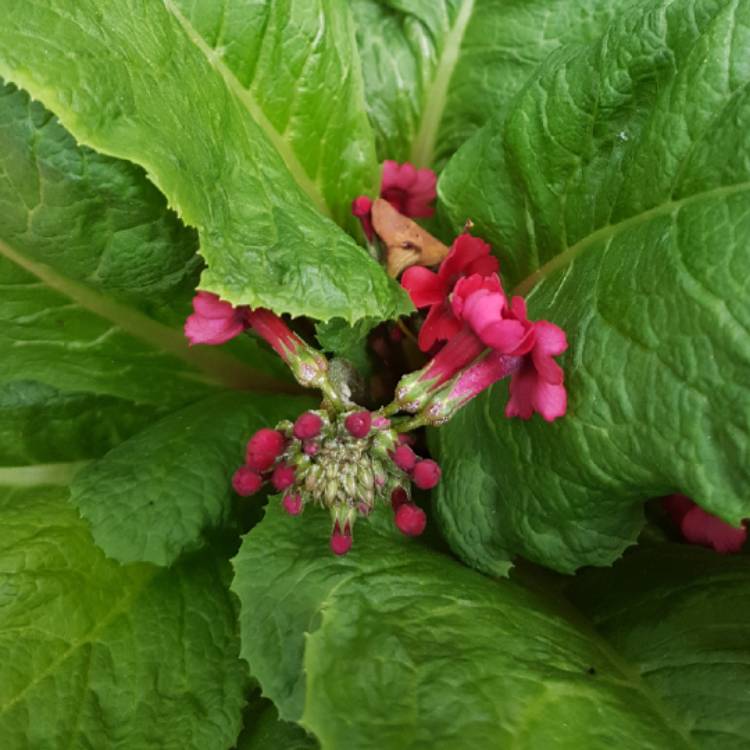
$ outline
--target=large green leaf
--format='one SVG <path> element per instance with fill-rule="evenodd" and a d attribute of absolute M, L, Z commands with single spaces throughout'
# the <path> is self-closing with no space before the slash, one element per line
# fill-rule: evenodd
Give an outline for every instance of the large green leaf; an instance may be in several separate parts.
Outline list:
<path fill-rule="evenodd" d="M 161 416 L 165 410 L 159 406 L 135 404 L 116 398 L 88 393 L 63 392 L 45 384 L 23 380 L 0 384 L 0 466 L 15 466 L 64 461 L 76 461 L 99 457 Z"/>
<path fill-rule="evenodd" d="M 94 540 L 108 556 L 123 563 L 140 561 L 170 566 L 183 552 L 203 546 L 206 533 L 229 521 L 234 495 L 231 486 L 232 473 L 244 462 L 244 444 L 252 433 L 262 427 L 273 426 L 282 419 L 292 419 L 309 404 L 306 399 L 261 397 L 231 392 L 195 403 L 164 418 L 118 446 L 77 474 L 71 488 L 71 499 L 91 525 Z"/>
<path fill-rule="evenodd" d="M 492 242 L 516 291 L 528 291 L 532 317 L 552 320 L 566 330 L 571 347 L 562 360 L 569 396 L 568 416 L 552 424 L 503 418 L 504 385 L 474 403 L 435 436 L 446 477 L 438 493 L 438 507 L 449 541 L 464 559 L 488 571 L 504 573 L 514 552 L 566 572 L 585 564 L 607 565 L 634 541 L 643 524 L 642 501 L 678 489 L 733 525 L 750 515 L 748 433 L 750 421 L 750 317 L 745 279 L 750 268 L 750 70 L 749 1 L 653 0 L 619 19 L 598 44 L 564 50 L 546 61 L 537 79 L 528 85 L 503 123 L 492 122 L 455 156 L 441 180 L 440 192 L 456 227 L 472 215 L 478 233 Z"/>
<path fill-rule="evenodd" d="M 33 381 L 76 396 L 81 409 L 96 415 L 101 396 L 123 399 L 122 412 L 142 413 L 145 403 L 160 408 L 178 405 L 213 392 L 221 385 L 274 387 L 274 380 L 224 353 L 201 347 L 190 349 L 181 329 L 197 279 L 196 238 L 166 207 L 164 199 L 138 168 L 80 147 L 47 111 L 10 84 L 0 88 L 0 382 Z M 264 369 L 276 373 L 275 360 L 246 345 L 249 355 Z M 156 386 L 159 382 L 170 382 L 170 389 Z"/>
<path fill-rule="evenodd" d="M 226 587 L 227 564 L 216 553 L 195 557 L 167 571 L 147 565 L 121 567 L 106 559 L 92 542 L 86 527 L 66 501 L 67 489 L 35 486 L 23 489 L 5 486 L 0 493 L 0 678 L 0 735 L 6 750 L 50 750 L 80 748 L 143 750 L 227 749 L 233 746 L 240 729 L 247 675 L 238 655 L 234 603 Z M 0 477 L 3 484 L 14 480 L 7 474 Z"/>
<path fill-rule="evenodd" d="M 744 750 L 750 746 L 750 565 L 748 556 L 721 556 L 701 548 L 673 545 L 663 545 L 629 552 L 611 571 L 593 570 L 575 580 L 567 593 L 618 652 L 634 665 L 646 683 L 664 700 L 682 723 L 688 726 L 695 745 L 706 750 Z"/>
<path fill-rule="evenodd" d="M 540 62 L 562 44 L 594 40 L 616 14 L 635 0 L 508 0 L 353 0 L 351 7 L 357 23 L 357 38 L 362 60 L 368 107 L 378 138 L 378 149 L 383 159 L 409 160 L 421 166 L 439 166 L 472 134 L 491 117 L 507 110 L 511 101 Z"/>
<path fill-rule="evenodd" d="M 213 60 L 225 65 L 245 95 L 248 108 L 284 158 L 288 167 L 306 191 L 342 224 L 352 219 L 351 202 L 356 195 L 375 190 L 379 178 L 373 136 L 364 105 L 362 77 L 358 60 L 353 23 L 346 4 L 336 0 L 264 0 L 252 4 L 242 0 L 173 0 L 185 21 L 202 39 Z"/>
<path fill-rule="evenodd" d="M 368 315 L 385 319 L 410 308 L 407 297 L 370 256 L 321 212 L 327 210 L 318 186 L 299 165 L 298 149 L 307 153 L 307 143 L 342 136 L 340 124 L 330 125 L 330 104 L 349 114 L 356 105 L 343 99 L 343 92 L 356 93 L 358 84 L 349 60 L 350 89 L 346 88 L 347 71 L 337 63 L 351 43 L 349 25 L 337 3 L 327 3 L 317 25 L 323 41 L 309 37 L 309 4 L 294 4 L 307 30 L 309 61 L 318 58 L 317 44 L 326 44 L 325 60 L 297 76 L 291 71 L 285 79 L 299 88 L 266 93 L 259 99 L 232 70 L 239 62 L 235 54 L 227 64 L 172 1 L 146 3 L 140 0 L 54 0 L 41 6 L 21 0 L 8 0 L 0 33 L 0 73 L 24 88 L 52 110 L 78 141 L 102 152 L 141 164 L 185 222 L 199 230 L 202 254 L 209 266 L 202 276 L 201 286 L 236 304 L 248 304 L 321 319 L 340 316 L 351 322 Z M 305 121 L 298 116 L 287 122 L 290 132 L 279 134 L 278 99 L 287 102 L 306 87 L 327 92 L 329 80 L 338 75 L 343 81 L 308 124 L 327 128 L 324 132 L 304 133 Z M 269 28 L 284 37 L 261 40 L 290 60 L 304 37 L 280 4 L 280 15 Z M 333 181 L 349 160 L 348 145 L 338 141 L 326 146 L 315 161 L 318 167 L 326 163 L 325 178 Z M 237 4 L 225 28 L 243 36 L 242 26 L 258 19 L 256 7 Z M 256 82 L 266 88 L 274 82 L 268 74 L 275 57 L 259 57 Z M 351 160 L 361 165 L 361 150 L 354 146 Z M 341 157 L 331 166 L 326 158 L 330 149 Z M 343 49 L 335 53 L 329 46 L 341 37 Z"/>
<path fill-rule="evenodd" d="M 492 581 L 446 557 L 369 523 L 357 525 L 354 548 L 345 558 L 334 557 L 324 545 L 330 522 L 325 512 L 306 512 L 303 518 L 288 518 L 275 503 L 268 509 L 265 520 L 248 534 L 234 562 L 235 578 L 232 587 L 241 600 L 242 653 L 267 696 L 275 702 L 283 718 L 299 721 L 317 736 L 326 750 L 367 748 L 403 750 L 426 747 L 466 750 L 520 748 L 690 748 L 688 713 L 678 721 L 656 695 L 583 619 L 554 597 L 534 593 L 511 581 Z"/>

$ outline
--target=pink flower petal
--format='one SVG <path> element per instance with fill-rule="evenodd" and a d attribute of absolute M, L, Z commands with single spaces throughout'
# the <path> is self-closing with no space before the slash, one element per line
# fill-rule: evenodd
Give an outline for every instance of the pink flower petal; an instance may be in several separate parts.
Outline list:
<path fill-rule="evenodd" d="M 447 303 L 443 302 L 432 306 L 419 332 L 418 343 L 420 350 L 428 353 L 435 345 L 439 341 L 447 340 L 461 331 L 463 325 L 453 314 Z"/>
<path fill-rule="evenodd" d="M 401 280 L 402 287 L 407 290 L 414 305 L 418 308 L 441 303 L 448 293 L 444 284 L 437 274 L 422 266 L 412 266 L 403 273 Z"/>
<path fill-rule="evenodd" d="M 567 408 L 567 391 L 563 385 L 548 383 L 538 380 L 533 395 L 533 408 L 547 421 L 552 421 L 565 415 Z"/>
<path fill-rule="evenodd" d="M 187 318 L 184 327 L 184 332 L 191 345 L 199 344 L 216 345 L 222 344 L 242 333 L 245 328 L 244 322 L 240 319 L 234 318 L 225 319 L 221 318 L 211 319 L 195 313 Z"/>
<path fill-rule="evenodd" d="M 726 554 L 740 552 L 747 538 L 747 530 L 744 525 L 738 528 L 732 526 L 721 519 L 707 512 L 696 505 L 687 512 L 682 520 L 681 530 L 686 540 L 692 543 L 710 547 L 719 553 Z"/>

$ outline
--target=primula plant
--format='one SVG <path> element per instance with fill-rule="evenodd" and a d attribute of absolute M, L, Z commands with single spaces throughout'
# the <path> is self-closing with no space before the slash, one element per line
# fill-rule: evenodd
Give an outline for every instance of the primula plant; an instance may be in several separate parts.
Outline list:
<path fill-rule="evenodd" d="M 750 200 L 750 0 L 397 0 L 42 0 L 0 0 L 0 746 L 4 750 L 277 750 L 458 750 L 750 748 L 750 570 L 746 542 L 750 503 Z"/>

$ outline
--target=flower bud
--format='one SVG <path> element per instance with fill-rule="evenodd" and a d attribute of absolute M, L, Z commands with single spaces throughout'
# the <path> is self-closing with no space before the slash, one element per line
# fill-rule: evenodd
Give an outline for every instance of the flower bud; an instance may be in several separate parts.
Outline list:
<path fill-rule="evenodd" d="M 395 518 L 395 523 L 398 529 L 404 534 L 408 536 L 416 536 L 421 535 L 426 526 L 426 516 L 423 510 L 417 506 L 411 503 L 405 503 L 400 505 L 396 511 Z"/>
<path fill-rule="evenodd" d="M 286 494 L 283 499 L 282 504 L 287 513 L 294 516 L 298 515 L 302 509 L 302 500 L 301 495 L 297 493 Z"/>
<path fill-rule="evenodd" d="M 409 502 L 409 498 L 407 493 L 405 489 L 401 486 L 397 486 L 391 493 L 391 504 L 394 511 L 397 511 L 399 507 L 404 504 Z"/>
<path fill-rule="evenodd" d="M 345 523 L 343 533 L 338 520 L 336 520 L 330 542 L 331 548 L 334 553 L 339 556 L 346 554 L 351 549 L 352 543 L 351 526 L 347 523 Z"/>
<path fill-rule="evenodd" d="M 402 444 L 393 452 L 392 457 L 395 464 L 401 469 L 406 472 L 409 472 L 416 466 L 417 458 L 413 450 L 407 444 Z"/>
<path fill-rule="evenodd" d="M 372 418 L 370 412 L 366 411 L 360 411 L 348 415 L 345 420 L 345 428 L 352 436 L 358 439 L 364 438 L 369 434 L 372 423 Z"/>
<path fill-rule="evenodd" d="M 298 417 L 294 424 L 293 433 L 296 438 L 300 440 L 304 440 L 317 437 L 320 433 L 323 423 L 321 417 L 313 412 L 305 412 Z"/>
<path fill-rule="evenodd" d="M 268 470 L 273 464 L 283 450 L 285 441 L 284 437 L 280 431 L 267 428 L 262 428 L 253 435 L 248 442 L 246 453 L 246 463 L 250 468 L 260 472 Z"/>
<path fill-rule="evenodd" d="M 293 468 L 283 463 L 281 463 L 275 468 L 271 478 L 271 483 L 277 491 L 283 491 L 292 485 L 295 480 L 295 473 Z"/>
<path fill-rule="evenodd" d="M 246 497 L 254 494 L 260 490 L 263 484 L 263 479 L 259 474 L 246 466 L 242 466 L 234 474 L 232 478 L 232 485 L 236 493 L 242 497 Z"/>
<path fill-rule="evenodd" d="M 439 465 L 434 461 L 430 459 L 422 459 L 415 466 L 412 473 L 412 478 L 417 487 L 424 490 L 431 489 L 437 485 L 441 476 L 441 471 Z"/>

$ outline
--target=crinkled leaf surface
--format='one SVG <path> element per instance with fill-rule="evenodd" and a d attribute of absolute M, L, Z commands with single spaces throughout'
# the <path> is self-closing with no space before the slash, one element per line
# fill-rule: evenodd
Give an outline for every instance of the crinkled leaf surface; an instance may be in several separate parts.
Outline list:
<path fill-rule="evenodd" d="M 167 209 L 163 198 L 135 166 L 76 146 L 75 141 L 45 109 L 9 84 L 0 90 L 0 382 L 29 381 L 73 395 L 82 410 L 95 416 L 104 396 L 122 400 L 123 411 L 173 407 L 209 394 L 222 385 L 272 387 L 275 381 L 223 352 L 188 346 L 181 328 L 197 278 L 196 237 Z M 254 362 L 275 374 L 275 360 L 263 355 L 257 346 L 245 346 Z M 168 381 L 169 389 L 156 385 Z"/>
<path fill-rule="evenodd" d="M 476 232 L 493 242 L 512 288 L 528 292 L 532 317 L 552 320 L 566 330 L 571 347 L 562 359 L 569 396 L 568 415 L 552 424 L 504 419 L 505 385 L 479 399 L 433 437 L 442 457 L 445 480 L 438 490 L 438 510 L 451 545 L 467 562 L 501 574 L 515 552 L 562 571 L 612 562 L 635 539 L 643 523 L 642 501 L 678 490 L 734 525 L 749 515 L 750 311 L 747 305 L 747 281 L 750 264 L 750 66 L 750 2 L 658 1 L 622 16 L 598 43 L 564 50 L 548 59 L 536 80 L 530 82 L 503 123 L 491 123 L 455 155 L 440 183 L 444 204 L 457 227 L 471 214 Z"/>
<path fill-rule="evenodd" d="M 409 160 L 421 166 L 440 166 L 464 141 L 493 116 L 504 110 L 540 62 L 562 44 L 594 40 L 621 9 L 633 4 L 633 0 L 512 0 L 504 3 L 497 0 L 351 0 L 352 11 L 357 23 L 357 36 L 363 68 L 368 108 L 378 139 L 378 149 L 383 159 Z"/>
<path fill-rule="evenodd" d="M 304 518 L 288 518 L 274 502 L 262 523 L 249 533 L 234 561 L 235 577 L 232 587 L 241 600 L 242 652 L 267 696 L 274 700 L 282 717 L 300 721 L 328 748 L 433 748 L 465 750 L 544 747 L 589 749 L 618 747 L 663 748 L 693 748 L 684 725 L 582 619 L 563 604 L 534 593 L 510 581 L 492 581 L 446 557 L 369 523 L 357 524 L 354 548 L 345 558 L 335 558 L 326 547 L 330 523 L 324 511 L 306 511 Z"/>
<path fill-rule="evenodd" d="M 265 131 L 298 181 L 343 225 L 352 219 L 351 202 L 358 194 L 374 192 L 379 178 L 372 130 L 364 107 L 363 86 L 352 20 L 346 4 L 335 0 L 278 0 L 249 3 L 244 0 L 173 0 L 185 21 L 202 39 L 213 58 L 224 64 L 252 105 L 252 115 Z"/>
<path fill-rule="evenodd" d="M 746 556 L 722 556 L 701 548 L 665 544 L 630 552 L 610 570 L 592 570 L 577 578 L 569 587 L 568 595 L 593 622 L 600 633 L 635 666 L 646 683 L 669 704 L 672 710 L 688 728 L 696 746 L 708 750 L 742 750 L 750 745 L 750 559 Z"/>
<path fill-rule="evenodd" d="M 276 130 L 278 118 L 270 97 L 263 97 L 268 113 L 232 70 L 238 60 L 226 63 L 173 1 L 145 3 L 140 0 L 58 0 L 42 3 L 13 0 L 5 5 L 5 20 L 0 31 L 0 73 L 21 86 L 49 107 L 82 144 L 141 165 L 186 223 L 199 229 L 201 252 L 208 265 L 200 285 L 230 301 L 323 319 L 338 315 L 351 322 L 367 315 L 388 318 L 411 307 L 405 294 L 357 244 L 320 212 L 327 210 L 319 188 L 296 163 L 300 160 L 291 142 Z M 277 50 L 298 50 L 304 39 L 296 25 L 281 18 L 269 30 L 291 35 L 283 40 L 262 39 Z M 347 19 L 328 24 L 324 14 L 319 30 L 331 33 L 312 40 L 309 61 L 315 61 L 315 43 L 329 47 L 334 36 L 346 35 L 345 43 L 352 41 Z M 254 22 L 257 7 L 234 3 L 235 16 L 225 26 L 240 34 L 239 24 Z M 325 62 L 306 84 L 289 71 L 290 80 L 323 92 L 332 73 Z M 274 80 L 265 75 L 274 58 L 260 60 L 255 81 L 266 86 Z M 299 136 L 303 126 L 295 120 L 286 136 L 306 153 Z M 327 179 L 339 171 L 321 155 L 317 164 L 325 162 Z M 333 142 L 326 147 L 338 151 L 345 163 L 347 148 Z M 337 3 L 326 3 L 329 14 L 341 13 Z M 330 133 L 304 136 L 325 143 Z M 293 92 L 285 90 L 273 95 L 288 100 Z M 329 120 L 320 115 L 314 122 L 323 127 Z M 309 13 L 308 4 L 299 4 L 303 16 Z M 341 99 L 346 112 L 353 105 Z"/>
<path fill-rule="evenodd" d="M 0 488 L 0 675 L 0 737 L 8 750 L 82 748 L 141 750 L 231 748 L 239 732 L 247 676 L 238 654 L 234 604 L 226 586 L 227 565 L 216 553 L 195 557 L 169 570 L 143 565 L 121 567 L 107 559 L 91 540 L 86 526 L 67 502 L 65 487 L 5 487 Z M 8 474 L 0 476 L 4 485 L 13 480 Z"/>
<path fill-rule="evenodd" d="M 134 436 L 79 472 L 71 487 L 71 498 L 83 517 L 90 522 L 94 540 L 108 556 L 125 563 L 140 561 L 170 566 L 183 552 L 204 545 L 206 532 L 227 523 L 235 496 L 231 486 L 231 475 L 244 462 L 244 449 L 247 439 L 259 428 L 274 425 L 282 419 L 292 419 L 314 401 L 290 397 L 276 398 L 229 392 L 193 404 L 166 417 Z"/>
<path fill-rule="evenodd" d="M 159 418 L 165 410 L 156 406 L 134 404 L 121 399 L 87 393 L 68 393 L 38 382 L 18 380 L 0 385 L 0 465 L 11 466 L 62 461 L 79 461 L 97 457 Z"/>

